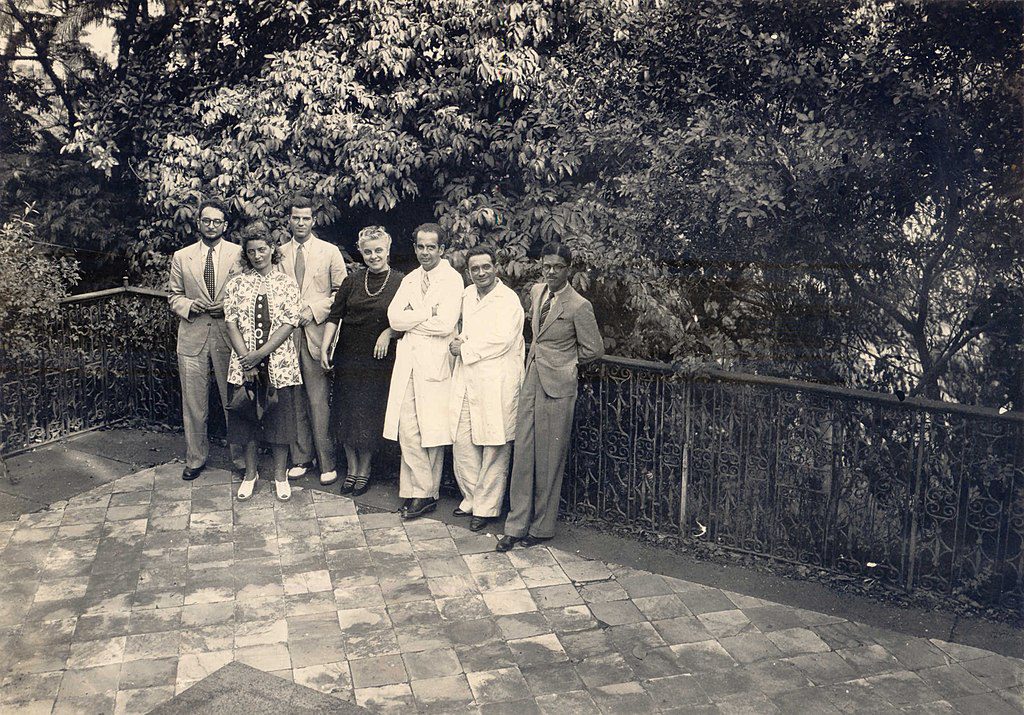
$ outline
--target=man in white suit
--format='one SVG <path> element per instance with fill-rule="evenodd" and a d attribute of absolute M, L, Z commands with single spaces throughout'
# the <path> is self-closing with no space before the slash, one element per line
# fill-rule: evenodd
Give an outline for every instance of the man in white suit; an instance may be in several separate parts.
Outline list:
<path fill-rule="evenodd" d="M 385 416 L 383 437 L 399 442 L 401 448 L 400 497 L 406 500 L 401 512 L 402 519 L 414 519 L 436 509 L 443 464 L 443 446 L 451 444 L 448 408 L 452 362 L 449 348 L 459 316 L 464 285 L 461 275 L 442 257 L 446 231 L 438 224 L 426 223 L 414 230 L 415 250 L 420 267 L 405 277 L 388 309 L 390 328 L 405 335 L 398 341 Z"/>
<path fill-rule="evenodd" d="M 293 332 L 303 384 L 298 393 L 296 423 L 296 441 L 290 445 L 291 461 L 288 477 L 294 479 L 301 477 L 313 467 L 314 455 L 319 466 L 321 484 L 328 485 L 336 481 L 335 449 L 329 426 L 329 380 L 319 361 L 326 317 L 330 311 L 336 292 L 348 274 L 339 247 L 320 239 L 313 232 L 313 210 L 311 201 L 302 195 L 290 200 L 288 224 L 292 239 L 281 247 L 282 259 L 278 267 L 295 280 L 300 292 L 300 327 Z"/>
<path fill-rule="evenodd" d="M 479 531 L 486 527 L 489 520 L 499 515 L 504 497 L 512 442 L 515 436 L 518 400 L 525 373 L 524 361 L 525 349 L 523 336 L 524 312 L 518 295 L 497 278 L 495 249 L 486 246 L 476 246 L 467 251 L 467 266 L 472 283 L 463 294 L 461 331 L 448 348 L 456 358 L 449 406 L 450 426 L 454 439 L 453 450 L 455 474 L 463 496 L 461 504 L 453 513 L 457 516 L 471 515 L 469 530 Z"/>
<path fill-rule="evenodd" d="M 201 240 L 177 251 L 172 256 L 168 283 L 170 308 L 179 318 L 177 338 L 177 353 L 181 387 L 186 450 L 186 458 L 182 478 L 188 482 L 199 476 L 206 464 L 209 453 L 207 424 L 209 409 L 209 385 L 211 373 L 216 381 L 226 420 L 228 403 L 227 374 L 231 349 L 227 339 L 223 310 L 224 290 L 230 278 L 240 271 L 240 246 L 222 239 L 228 227 L 226 207 L 217 200 L 208 200 L 200 204 L 197 222 Z M 233 447 L 232 458 L 237 468 L 242 456 Z"/>

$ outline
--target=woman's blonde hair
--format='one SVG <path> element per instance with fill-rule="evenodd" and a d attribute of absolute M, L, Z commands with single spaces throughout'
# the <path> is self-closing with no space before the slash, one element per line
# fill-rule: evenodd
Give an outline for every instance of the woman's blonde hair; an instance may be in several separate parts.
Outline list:
<path fill-rule="evenodd" d="M 382 226 L 373 225 L 362 228 L 358 234 L 357 249 L 361 250 L 366 242 L 377 240 L 382 240 L 386 241 L 386 246 L 389 252 L 390 250 L 392 239 L 386 230 Z"/>

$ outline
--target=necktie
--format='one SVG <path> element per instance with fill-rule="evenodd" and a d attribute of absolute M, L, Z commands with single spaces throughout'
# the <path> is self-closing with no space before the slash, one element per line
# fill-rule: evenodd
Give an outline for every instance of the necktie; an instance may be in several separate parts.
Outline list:
<path fill-rule="evenodd" d="M 540 313 L 538 326 L 543 328 L 546 318 L 547 318 L 551 308 L 553 298 L 553 294 L 549 289 L 547 297 L 541 308 Z"/>
<path fill-rule="evenodd" d="M 430 283 L 429 273 L 424 270 L 421 282 L 421 293 L 425 296 L 429 289 Z"/>
<path fill-rule="evenodd" d="M 297 249 L 294 268 L 295 278 L 299 288 L 301 289 L 303 284 L 305 269 L 304 248 L 304 244 L 299 244 Z"/>
<path fill-rule="evenodd" d="M 211 300 L 216 300 L 216 290 L 214 260 L 214 248 L 210 247 L 206 259 L 204 270 L 204 281 L 208 291 Z"/>

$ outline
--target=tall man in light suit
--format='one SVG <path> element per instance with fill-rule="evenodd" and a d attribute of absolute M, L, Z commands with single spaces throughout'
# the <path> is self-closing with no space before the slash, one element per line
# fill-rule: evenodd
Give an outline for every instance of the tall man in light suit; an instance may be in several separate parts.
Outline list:
<path fill-rule="evenodd" d="M 173 253 L 168 281 L 170 309 L 178 316 L 177 353 L 181 385 L 187 461 L 181 477 L 188 482 L 198 477 L 205 466 L 209 453 L 207 425 L 209 408 L 209 386 L 211 371 L 216 381 L 226 420 L 228 403 L 227 374 L 231 349 L 227 339 L 223 309 L 224 289 L 230 278 L 240 271 L 240 246 L 222 239 L 228 226 L 226 208 L 219 201 L 207 200 L 200 204 L 197 221 L 201 240 Z M 232 458 L 237 468 L 242 456 L 233 446 Z"/>
<path fill-rule="evenodd" d="M 311 468 L 315 455 L 320 471 L 320 483 L 327 486 L 337 479 L 334 442 L 329 429 L 329 380 L 319 361 L 325 321 L 332 306 L 335 294 L 347 275 L 347 270 L 339 248 L 313 235 L 313 210 L 311 201 L 307 197 L 297 196 L 290 200 L 288 224 L 292 239 L 281 247 L 282 260 L 277 266 L 295 280 L 300 292 L 300 329 L 293 332 L 303 384 L 298 392 L 296 423 L 296 440 L 290 447 L 292 467 L 288 470 L 288 477 L 294 479 L 301 477 Z"/>
<path fill-rule="evenodd" d="M 452 443 L 448 407 L 453 358 L 448 350 L 459 318 L 464 285 L 462 277 L 442 256 L 446 233 L 439 224 L 427 223 L 414 230 L 415 252 L 421 266 L 404 278 L 388 309 L 389 327 L 405 335 L 398 341 L 385 416 L 383 437 L 399 442 L 401 450 L 400 497 L 406 500 L 401 511 L 402 519 L 414 519 L 436 509 L 443 464 L 444 446 Z"/>
<path fill-rule="evenodd" d="M 529 309 L 533 338 L 527 359 L 527 371 L 519 401 L 516 430 L 516 446 L 509 488 L 510 512 L 506 520 L 504 535 L 497 545 L 496 551 L 509 551 L 517 542 L 526 548 L 553 537 L 572 426 L 577 390 L 577 366 L 595 360 L 603 354 L 603 343 L 590 302 L 578 294 L 568 282 L 573 255 L 566 245 L 550 242 L 540 251 L 543 282 L 532 286 Z"/>
<path fill-rule="evenodd" d="M 466 253 L 467 266 L 472 283 L 463 293 L 461 331 L 448 349 L 456 357 L 449 410 L 455 474 L 464 499 L 453 515 L 471 517 L 469 530 L 479 531 L 486 527 L 489 520 L 499 515 L 505 495 L 512 441 L 515 437 L 518 400 L 524 377 L 523 309 L 518 295 L 497 278 L 495 251 L 487 246 L 475 246 Z"/>

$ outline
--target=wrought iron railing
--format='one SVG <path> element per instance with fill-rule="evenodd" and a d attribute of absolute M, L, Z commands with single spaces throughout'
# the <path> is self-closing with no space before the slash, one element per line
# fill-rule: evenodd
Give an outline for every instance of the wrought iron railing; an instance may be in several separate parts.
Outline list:
<path fill-rule="evenodd" d="M 9 453 L 132 417 L 158 422 L 180 423 L 181 407 L 175 348 L 175 319 L 168 310 L 166 292 L 143 288 L 123 287 L 70 297 L 64 301 L 57 320 L 45 330 L 35 349 L 14 351 L 4 346 L 0 335 L 0 454 Z"/>
<path fill-rule="evenodd" d="M 774 378 L 714 371 L 684 373 L 664 364 L 609 358 L 584 372 L 576 414 L 576 437 L 561 504 L 565 512 L 687 539 L 703 531 L 702 539 L 725 548 L 882 581 L 904 589 L 964 594 L 980 601 L 1018 609 L 1024 605 L 1024 416 L 922 400 L 900 402 L 896 397 Z M 38 351 L 13 357 L 0 349 L 0 453 L 7 453 L 126 418 L 180 425 L 180 396 L 175 349 L 175 318 L 167 307 L 165 292 L 146 289 L 122 288 L 70 298 Z"/>
<path fill-rule="evenodd" d="M 923 400 L 901 401 L 895 397 L 780 379 L 713 371 L 685 375 L 666 365 L 610 358 L 589 370 L 577 404 L 575 445 L 563 493 L 563 511 L 656 533 L 701 538 L 717 546 L 872 579 L 910 590 L 955 593 L 1018 610 L 1024 606 L 1024 471 L 1022 464 L 1024 418 L 1020 415 Z"/>

